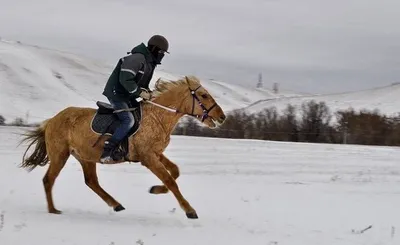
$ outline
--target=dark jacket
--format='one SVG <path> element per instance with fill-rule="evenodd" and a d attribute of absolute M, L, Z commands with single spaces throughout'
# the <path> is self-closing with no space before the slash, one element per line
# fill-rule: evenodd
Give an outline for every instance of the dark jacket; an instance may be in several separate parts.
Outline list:
<path fill-rule="evenodd" d="M 110 99 L 118 101 L 123 101 L 128 102 L 138 97 L 141 91 L 141 88 L 149 89 L 149 84 L 152 78 L 156 64 L 156 63 L 152 55 L 148 50 L 144 43 L 142 43 L 132 49 L 131 54 L 120 59 L 109 78 L 104 89 L 103 94 Z"/>

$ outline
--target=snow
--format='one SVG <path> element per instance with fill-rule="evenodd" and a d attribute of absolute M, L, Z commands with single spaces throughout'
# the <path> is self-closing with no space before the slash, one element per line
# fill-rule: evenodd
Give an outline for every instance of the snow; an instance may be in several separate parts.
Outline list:
<path fill-rule="evenodd" d="M 377 109 L 382 113 L 388 115 L 397 115 L 400 111 L 400 102 L 399 98 L 400 92 L 400 84 L 394 82 L 394 84 L 377 88 L 359 91 L 343 93 L 318 95 L 288 96 L 282 98 L 263 100 L 258 101 L 243 109 L 248 113 L 256 113 L 266 108 L 274 106 L 280 111 L 286 108 L 289 103 L 297 108 L 301 108 L 302 103 L 314 100 L 317 102 L 325 102 L 332 112 L 340 110 L 346 110 L 350 108 L 357 110 L 366 109 L 371 111 Z"/>
<path fill-rule="evenodd" d="M 68 106 L 96 107 L 96 100 L 108 101 L 102 94 L 105 84 L 117 61 L 111 64 L 65 52 L 25 44 L 17 42 L 1 40 L 0 45 L 0 112 L 9 122 L 20 116 L 30 122 L 37 122 L 53 115 Z M 220 83 L 209 80 L 202 79 L 202 85 L 210 92 L 225 111 L 242 108 L 262 99 L 284 96 L 284 94 L 274 95 L 269 90 L 259 91 L 247 86 L 231 86 L 227 83 Z M 150 85 L 152 87 L 158 78 L 174 80 L 188 74 L 171 74 L 157 68 Z"/>
<path fill-rule="evenodd" d="M 163 195 L 152 195 L 147 192 L 150 186 L 161 182 L 140 164 L 122 164 L 110 166 L 98 165 L 98 173 L 101 186 L 125 206 L 126 211 L 114 213 L 100 198 L 85 185 L 81 168 L 75 159 L 71 157 L 57 180 L 53 191 L 56 207 L 65 212 L 61 215 L 47 214 L 42 179 L 47 167 L 39 168 L 30 173 L 17 167 L 22 157 L 25 145 L 17 147 L 19 127 L 0 127 L 0 153 L 2 157 L 0 168 L 0 244 L 88 244 L 115 244 L 228 244 L 307 245 L 311 244 L 370 245 L 400 243 L 400 222 L 398 208 L 400 204 L 399 186 L 400 178 L 400 151 L 395 147 L 316 144 L 174 136 L 165 154 L 180 167 L 181 173 L 178 184 L 183 194 L 196 210 L 199 216 L 198 220 L 188 220 L 171 193 Z M 359 233 L 370 226 L 365 232 Z"/>

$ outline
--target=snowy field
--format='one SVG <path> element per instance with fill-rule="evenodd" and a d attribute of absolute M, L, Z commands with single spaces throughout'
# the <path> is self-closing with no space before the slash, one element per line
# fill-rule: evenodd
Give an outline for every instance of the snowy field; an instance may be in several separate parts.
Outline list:
<path fill-rule="evenodd" d="M 399 148 L 338 145 L 301 144 L 245 140 L 231 140 L 174 136 L 165 154 L 180 166 L 181 174 L 178 183 L 183 194 L 196 210 L 199 216 L 199 220 L 188 220 L 171 193 L 164 195 L 152 195 L 147 192 L 149 187 L 160 182 L 150 172 L 139 164 L 125 164 L 110 166 L 97 165 L 100 182 L 105 189 L 125 206 L 126 210 L 116 214 L 95 194 L 85 185 L 81 168 L 74 158 L 70 159 L 58 178 L 54 188 L 55 206 L 65 212 L 61 215 L 47 214 L 44 192 L 41 180 L 47 168 L 38 168 L 29 173 L 17 167 L 22 157 L 24 145 L 17 148 L 19 127 L 0 127 L 0 152 L 2 159 L 0 166 L 0 244 L 10 245 L 61 244 L 111 245 L 128 244 L 171 244 L 175 245 L 202 244 L 247 244 L 280 245 L 341 244 L 351 245 L 360 244 L 400 244 L 400 152 Z"/>

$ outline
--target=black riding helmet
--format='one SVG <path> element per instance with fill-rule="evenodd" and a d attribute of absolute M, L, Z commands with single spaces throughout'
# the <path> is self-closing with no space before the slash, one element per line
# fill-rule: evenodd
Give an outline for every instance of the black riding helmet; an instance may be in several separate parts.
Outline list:
<path fill-rule="evenodd" d="M 158 35 L 153 35 L 148 41 L 148 46 L 150 50 L 156 48 L 163 51 L 168 53 L 169 44 L 167 40 L 164 36 Z"/>
<path fill-rule="evenodd" d="M 165 54 L 165 52 L 168 53 L 169 44 L 166 38 L 160 35 L 153 35 L 148 41 L 148 45 L 147 45 L 149 50 L 152 54 L 155 60 L 156 65 L 157 64 L 161 64 L 161 62 Z"/>

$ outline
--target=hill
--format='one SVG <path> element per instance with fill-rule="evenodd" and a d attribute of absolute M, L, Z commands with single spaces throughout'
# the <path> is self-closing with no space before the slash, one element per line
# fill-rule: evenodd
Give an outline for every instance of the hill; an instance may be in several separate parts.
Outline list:
<path fill-rule="evenodd" d="M 105 97 L 101 94 L 105 83 L 115 64 L 109 64 L 65 52 L 24 44 L 19 42 L 0 40 L 0 113 L 9 121 L 19 116 L 30 122 L 37 122 L 53 115 L 67 106 L 73 106 L 96 107 L 95 102 L 98 100 L 107 101 Z M 202 84 L 215 98 L 225 111 L 246 107 L 260 100 L 275 98 L 287 95 L 283 94 L 275 94 L 271 91 L 230 84 L 226 82 L 202 79 Z M 182 74 L 171 74 L 157 69 L 150 86 L 160 77 L 171 80 L 179 78 Z"/>

